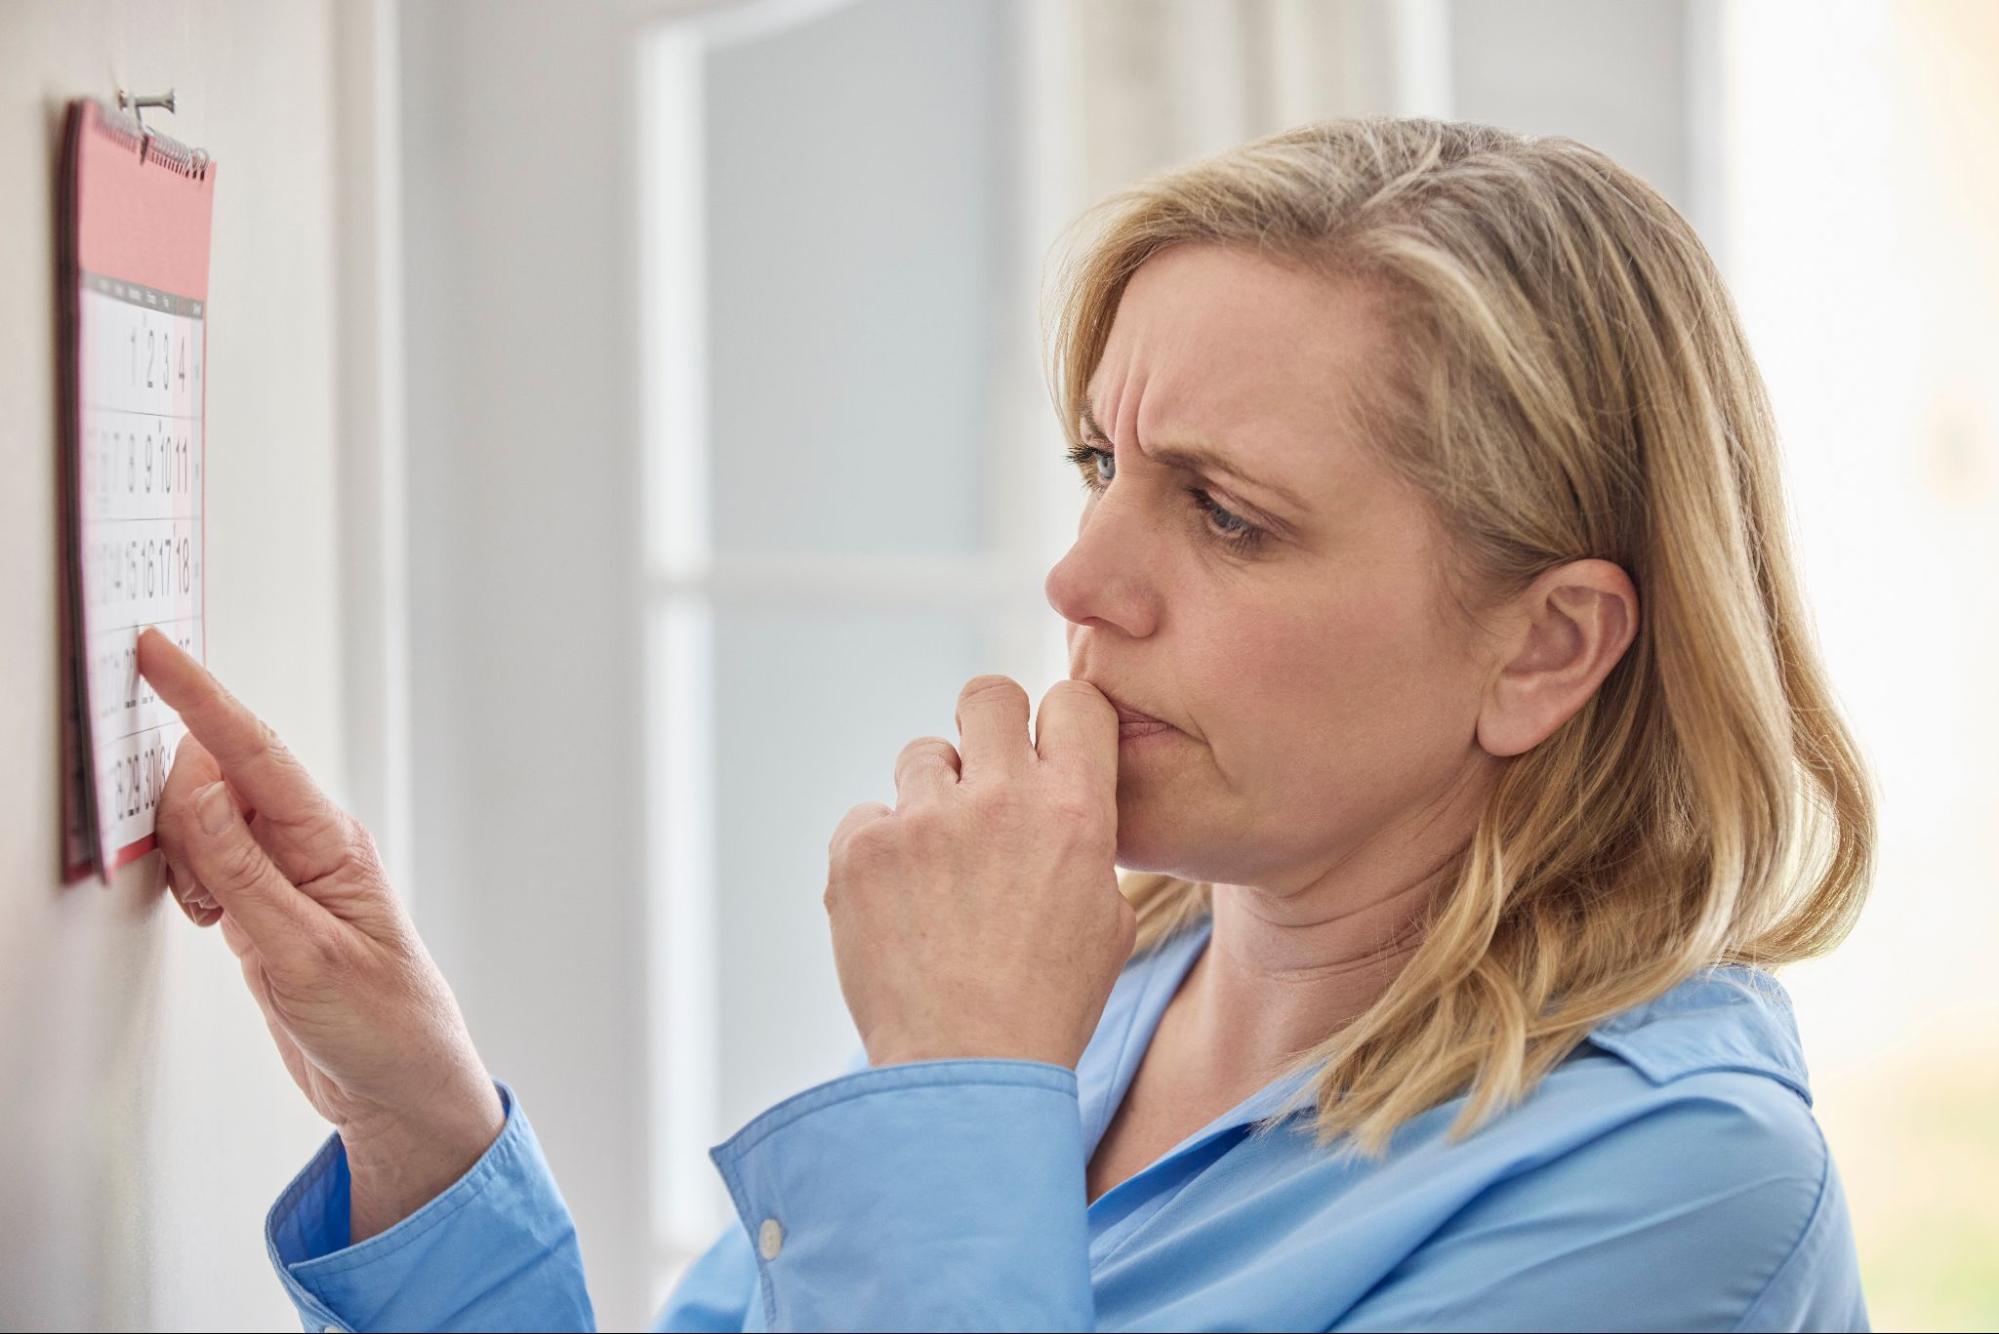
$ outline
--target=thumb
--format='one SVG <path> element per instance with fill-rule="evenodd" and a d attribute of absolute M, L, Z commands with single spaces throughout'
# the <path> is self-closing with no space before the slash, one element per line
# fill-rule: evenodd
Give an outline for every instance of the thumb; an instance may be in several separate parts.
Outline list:
<path fill-rule="evenodd" d="M 217 781 L 196 794 L 193 826 L 184 849 L 194 872 L 213 899 L 240 928 L 260 954 L 274 963 L 302 957 L 312 939 L 333 925 L 326 913 L 278 870 L 240 815 L 225 783 Z"/>

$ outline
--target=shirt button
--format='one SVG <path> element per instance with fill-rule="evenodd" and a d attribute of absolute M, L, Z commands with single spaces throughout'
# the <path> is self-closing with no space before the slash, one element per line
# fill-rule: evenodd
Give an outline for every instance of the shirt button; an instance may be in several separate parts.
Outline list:
<path fill-rule="evenodd" d="M 779 1255 L 784 1239 L 784 1233 L 780 1224 L 773 1218 L 765 1218 L 760 1227 L 758 1237 L 759 1252 L 766 1261 L 774 1260 Z"/>

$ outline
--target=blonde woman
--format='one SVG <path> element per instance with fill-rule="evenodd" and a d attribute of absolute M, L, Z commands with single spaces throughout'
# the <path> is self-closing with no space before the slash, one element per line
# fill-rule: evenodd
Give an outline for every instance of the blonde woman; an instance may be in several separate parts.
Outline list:
<path fill-rule="evenodd" d="M 1798 1036 L 1771 967 L 1829 948 L 1858 910 L 1873 857 L 1870 783 L 1825 684 L 1791 566 L 1771 412 L 1723 283 L 1689 225 L 1647 185 L 1583 145 L 1463 124 L 1369 119 L 1303 126 L 1157 178 L 1105 203 L 1064 278 L 1052 378 L 1086 496 L 1076 542 L 1045 585 L 1068 628 L 1072 672 L 1039 705 L 1007 678 L 977 677 L 958 698 L 959 741 L 918 738 L 895 761 L 896 805 L 857 805 L 832 835 L 824 907 L 865 1062 L 770 1109 L 712 1153 L 740 1215 L 659 1313 L 660 1329 L 859 1328 L 1865 1328 L 1866 1316 L 1840 1183 L 1812 1114 Z M 202 925 L 219 919 L 295 1079 L 338 1132 L 275 1205 L 268 1224 L 273 1261 L 308 1325 L 336 1328 L 581 1327 L 593 1320 L 571 1223 L 515 1093 L 491 1079 L 362 832 L 198 666 L 148 634 L 142 667 L 191 727 L 158 819 L 176 894 Z"/>

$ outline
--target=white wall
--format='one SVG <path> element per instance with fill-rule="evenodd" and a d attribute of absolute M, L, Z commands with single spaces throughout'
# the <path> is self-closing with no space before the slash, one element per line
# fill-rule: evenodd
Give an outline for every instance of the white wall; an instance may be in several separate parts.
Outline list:
<path fill-rule="evenodd" d="M 1688 185 L 1703 151 L 1695 141 L 1697 119 L 1689 115 L 1688 93 L 1700 83 L 1698 62 L 1709 58 L 1694 4 L 1686 0 L 1651 0 L 1647 3 L 1603 4 L 1588 0 L 1509 0 L 1505 5 L 1453 0 L 1449 8 L 1453 116 L 1525 132 L 1568 135 L 1599 149 L 1655 187 L 1685 213 L 1688 209 Z"/>
<path fill-rule="evenodd" d="M 124 869 L 108 887 L 59 885 L 57 433 L 53 205 L 62 102 L 71 96 L 176 89 L 179 115 L 148 114 L 161 128 L 209 149 L 218 161 L 209 329 L 209 648 L 211 664 L 337 792 L 345 776 L 339 660 L 334 354 L 332 4 L 40 2 L 0 6 L 0 399 L 6 484 L 0 492 L 0 753 L 8 758 L 0 777 L 0 1327 L 295 1328 L 295 1319 L 263 1253 L 261 1215 L 327 1130 L 288 1081 L 230 954 L 215 933 L 198 934 L 162 895 L 157 854 Z"/>

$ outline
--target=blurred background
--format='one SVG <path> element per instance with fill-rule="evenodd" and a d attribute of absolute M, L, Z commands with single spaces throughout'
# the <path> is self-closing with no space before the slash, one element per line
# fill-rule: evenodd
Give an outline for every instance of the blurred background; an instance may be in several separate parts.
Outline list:
<path fill-rule="evenodd" d="M 604 1326 L 643 1326 L 684 1264 L 734 1219 L 705 1151 L 773 1101 L 837 1073 L 855 1050 L 819 907 L 827 837 L 850 805 L 893 798 L 892 758 L 915 735 L 952 735 L 955 692 L 974 673 L 1007 672 L 1038 698 L 1067 668 L 1041 579 L 1071 541 L 1082 498 L 1041 380 L 1040 286 L 1050 246 L 1081 207 L 1144 174 L 1308 118 L 1377 113 L 1459 118 L 1582 139 L 1644 176 L 1689 217 L 1725 270 L 1776 402 L 1807 589 L 1834 682 L 1878 777 L 1884 821 L 1875 894 L 1852 939 L 1829 959 L 1790 970 L 1824 1126 L 1847 1184 L 1876 1327 L 1974 1330 L 1999 1318 L 1999 1000 L 1999 705 L 1999 193 L 1999 7 L 1976 0 L 1780 4 L 1729 0 L 666 0 L 30 3 L 0 7 L 0 163 L 22 188 L 1 207 L 0 284 L 32 317 L 0 334 L 0 390 L 21 408 L 3 557 L 26 578 L 5 609 L 54 630 L 51 129 L 63 98 L 177 86 L 179 113 L 157 121 L 219 161 L 210 344 L 210 662 L 375 832 L 493 1067 L 524 1099 L 575 1213 Z M 286 1080 L 225 949 L 161 906 L 154 857 L 99 888 L 53 889 L 54 792 L 21 778 L 0 839 L 21 892 L 0 908 L 0 1325 L 291 1328 L 258 1234 L 262 1212 L 326 1133 Z M 54 756 L 56 654 L 11 664 L 4 736 L 18 754 Z"/>

